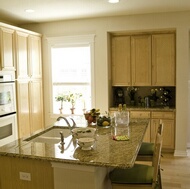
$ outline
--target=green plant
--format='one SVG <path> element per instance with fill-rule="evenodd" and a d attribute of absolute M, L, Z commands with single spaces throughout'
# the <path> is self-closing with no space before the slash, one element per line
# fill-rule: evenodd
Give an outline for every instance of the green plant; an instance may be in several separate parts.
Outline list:
<path fill-rule="evenodd" d="M 78 99 L 82 97 L 82 94 L 80 93 L 71 93 L 70 91 L 67 93 L 61 94 L 60 96 L 60 94 L 54 98 L 56 98 L 56 101 L 61 101 L 63 104 L 63 101 L 68 102 L 70 102 L 72 106 L 73 109 L 74 107 L 77 99 Z"/>
<path fill-rule="evenodd" d="M 67 96 L 62 94 L 60 95 L 59 95 L 55 97 L 56 101 L 62 101 L 60 102 L 66 101 L 67 97 Z"/>

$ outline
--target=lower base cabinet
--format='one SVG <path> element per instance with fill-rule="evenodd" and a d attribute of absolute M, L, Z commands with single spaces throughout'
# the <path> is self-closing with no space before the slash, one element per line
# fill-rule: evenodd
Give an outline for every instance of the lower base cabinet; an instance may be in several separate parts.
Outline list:
<path fill-rule="evenodd" d="M 171 111 L 143 111 L 131 110 L 130 113 L 130 118 L 137 118 L 150 119 L 150 123 L 145 134 L 143 142 L 154 142 L 158 126 L 159 126 L 160 119 L 161 119 L 164 125 L 163 134 L 163 144 L 162 151 L 173 152 L 175 147 L 175 112 Z"/>
<path fill-rule="evenodd" d="M 151 127 L 151 142 L 154 142 L 155 140 L 156 132 L 159 124 L 159 120 L 161 119 L 164 125 L 163 132 L 163 148 L 162 146 L 163 151 L 172 151 L 173 153 L 175 146 L 175 113 L 173 112 L 152 112 Z"/>
<path fill-rule="evenodd" d="M 51 163 L 47 161 L 43 161 L 32 159 L 28 159 L 13 157 L 1 156 L 0 159 L 0 165 L 1 169 L 0 176 L 0 189 L 53 189 L 54 187 L 53 172 L 53 168 L 51 167 Z M 26 180 L 21 180 L 20 177 L 20 172 L 29 173 L 30 173 L 30 177 L 31 179 L 30 181 Z"/>

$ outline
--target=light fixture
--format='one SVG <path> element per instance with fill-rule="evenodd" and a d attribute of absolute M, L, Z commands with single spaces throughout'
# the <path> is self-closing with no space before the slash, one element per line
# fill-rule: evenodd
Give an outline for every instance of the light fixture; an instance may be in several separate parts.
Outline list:
<path fill-rule="evenodd" d="M 32 13 L 36 11 L 32 9 L 31 9 L 26 9 L 25 12 L 30 13 Z"/>
<path fill-rule="evenodd" d="M 108 0 L 109 3 L 119 3 L 119 0 Z"/>

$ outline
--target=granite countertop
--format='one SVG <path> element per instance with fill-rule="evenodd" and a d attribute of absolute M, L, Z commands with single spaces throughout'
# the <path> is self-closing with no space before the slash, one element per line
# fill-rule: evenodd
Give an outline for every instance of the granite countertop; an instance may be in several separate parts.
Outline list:
<path fill-rule="evenodd" d="M 17 140 L 4 146 L 0 148 L 0 156 L 18 157 L 23 158 L 28 158 L 42 160 L 46 161 L 67 163 L 83 165 L 102 166 L 113 167 L 128 168 L 132 167 L 136 159 L 137 154 L 143 139 L 147 127 L 149 123 L 149 119 L 136 119 L 131 121 L 129 125 L 130 131 L 130 140 L 126 141 L 116 141 L 111 138 L 112 127 L 107 128 L 99 127 L 96 134 L 96 141 L 92 149 L 88 151 L 83 150 L 78 146 L 77 141 L 71 135 L 65 138 L 64 150 L 60 144 L 61 143 L 53 144 L 27 141 L 22 139 Z M 54 126 L 47 129 L 49 130 L 59 128 L 65 129 L 65 127 L 60 127 Z"/>
<path fill-rule="evenodd" d="M 127 110 L 132 111 L 132 110 L 147 111 L 171 111 L 175 112 L 175 107 L 168 107 L 158 106 L 146 108 L 141 106 L 127 106 Z M 118 107 L 112 107 L 108 110 L 113 111 L 117 111 L 118 109 Z"/>

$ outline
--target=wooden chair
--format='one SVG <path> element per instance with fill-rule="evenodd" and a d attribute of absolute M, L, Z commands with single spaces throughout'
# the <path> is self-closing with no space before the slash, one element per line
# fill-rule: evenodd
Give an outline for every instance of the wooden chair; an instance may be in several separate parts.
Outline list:
<path fill-rule="evenodd" d="M 162 143 L 162 137 L 158 132 L 156 138 L 156 139 L 153 156 L 152 161 L 152 165 L 135 164 L 133 168 L 129 169 L 124 169 L 116 168 L 112 171 L 110 172 L 109 176 L 111 181 L 112 187 L 112 189 L 148 189 L 146 188 L 158 189 L 160 188 L 159 183 L 158 174 L 158 170 L 160 162 Z"/>
<path fill-rule="evenodd" d="M 154 147 L 155 141 L 154 143 L 148 142 L 143 142 L 138 153 L 137 159 L 135 160 L 140 161 L 152 161 L 154 151 Z M 157 132 L 158 133 L 162 136 L 163 134 L 163 124 L 161 119 L 158 127 Z M 155 140 L 156 142 L 156 137 Z"/>

